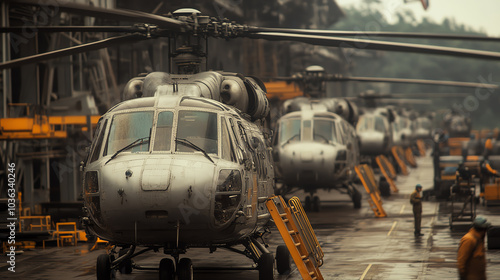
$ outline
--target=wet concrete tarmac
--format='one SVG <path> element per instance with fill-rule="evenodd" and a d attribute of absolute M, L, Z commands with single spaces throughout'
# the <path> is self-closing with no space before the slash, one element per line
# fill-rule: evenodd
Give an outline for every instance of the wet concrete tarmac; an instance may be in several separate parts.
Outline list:
<path fill-rule="evenodd" d="M 430 157 L 418 159 L 419 168 L 412 169 L 409 176 L 399 176 L 396 182 L 400 192 L 384 199 L 384 209 L 388 216 L 384 218 L 376 218 L 367 201 L 368 197 L 361 186 L 357 187 L 364 193 L 362 209 L 355 209 L 348 196 L 335 191 L 318 193 L 322 200 L 320 212 L 309 212 L 308 216 L 315 230 L 325 254 L 324 264 L 320 269 L 325 279 L 457 279 L 456 256 L 459 240 L 468 229 L 468 222 L 455 225 L 452 231 L 449 226 L 449 202 L 425 201 L 423 206 L 422 237 L 414 237 L 412 208 L 409 202 L 409 196 L 417 182 L 424 186 L 424 190 L 432 187 L 432 162 Z M 89 252 L 87 243 L 74 247 L 39 249 L 27 251 L 16 257 L 16 273 L 9 272 L 5 261 L 0 262 L 0 279 L 95 279 L 95 264 L 97 256 L 105 252 L 103 249 Z M 251 266 L 252 262 L 243 256 L 220 249 L 211 255 L 206 249 L 190 249 L 185 257 L 191 258 L 195 267 L 243 266 Z M 195 270 L 195 279 L 202 280 L 212 279 L 223 280 L 230 279 L 253 280 L 258 279 L 258 271 Z M 500 279 L 500 250 L 487 250 L 488 267 L 487 271 L 488 279 Z M 486 217 L 494 225 L 500 225 L 500 206 L 487 208 L 478 204 L 477 214 Z M 134 270 L 131 275 L 116 273 L 116 279 L 158 279 L 157 271 Z M 135 258 L 135 262 L 144 266 L 158 266 L 163 254 L 150 252 Z M 272 251 L 283 242 L 275 228 L 269 239 L 269 244 Z M 294 268 L 289 275 L 276 275 L 276 279 L 302 279 L 298 271 Z M 299 198 L 304 199 L 306 194 L 298 193 Z"/>

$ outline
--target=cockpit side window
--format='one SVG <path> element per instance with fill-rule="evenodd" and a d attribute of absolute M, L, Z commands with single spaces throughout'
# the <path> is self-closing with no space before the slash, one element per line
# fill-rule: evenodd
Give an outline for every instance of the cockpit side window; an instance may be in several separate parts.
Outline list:
<path fill-rule="evenodd" d="M 119 150 L 139 139 L 144 138 L 147 140 L 151 136 L 151 132 L 153 121 L 153 111 L 143 111 L 139 112 L 131 112 L 118 114 L 113 117 L 110 128 L 106 145 L 104 152 L 104 156 L 106 155 L 113 154 Z M 145 141 L 141 144 L 139 144 L 129 149 L 130 152 L 141 152 L 149 151 L 149 141 Z"/>
<path fill-rule="evenodd" d="M 221 157 L 224 159 L 229 160 L 235 162 L 237 162 L 233 146 L 233 142 L 228 129 L 227 123 L 224 117 L 222 117 L 221 120 L 221 153 L 222 151 Z"/>
<path fill-rule="evenodd" d="M 90 162 L 92 162 L 96 161 L 99 157 L 99 156 L 101 149 L 103 140 L 107 125 L 107 120 L 104 120 L 104 124 L 102 118 L 98 123 L 95 134 L 97 138 L 94 145 Z"/>
<path fill-rule="evenodd" d="M 386 128 L 384 121 L 385 120 L 381 117 L 377 117 L 375 120 L 375 130 L 381 132 L 385 132 L 385 126 Z"/>
<path fill-rule="evenodd" d="M 173 112 L 166 111 L 158 113 L 158 118 L 157 122 L 155 140 L 153 150 L 156 151 L 169 151 L 171 148 L 171 141 L 173 121 Z"/>
<path fill-rule="evenodd" d="M 218 145 L 217 114 L 209 112 L 183 110 L 179 111 L 177 133 L 177 139 L 184 139 L 196 145 L 208 153 L 218 154 Z M 176 147 L 176 151 L 181 152 L 197 152 L 188 146 L 177 143 Z"/>
<path fill-rule="evenodd" d="M 234 120 L 233 118 L 229 118 L 231 128 L 230 135 L 233 137 L 235 145 L 236 145 L 235 150 L 237 156 L 239 161 L 240 161 L 240 164 L 244 158 L 243 152 L 244 153 L 243 145 L 244 145 L 241 141 L 237 132 L 236 125 L 237 125 Z M 237 146 L 237 150 L 236 148 Z"/>
<path fill-rule="evenodd" d="M 282 121 L 279 127 L 280 127 L 279 134 L 279 139 L 280 145 L 283 145 L 289 142 L 296 141 L 300 141 L 301 139 L 301 120 L 299 119 L 287 119 Z"/>

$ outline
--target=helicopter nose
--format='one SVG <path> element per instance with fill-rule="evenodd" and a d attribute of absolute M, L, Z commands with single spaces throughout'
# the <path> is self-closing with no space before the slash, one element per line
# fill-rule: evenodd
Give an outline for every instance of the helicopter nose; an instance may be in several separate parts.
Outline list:
<path fill-rule="evenodd" d="M 164 156 L 135 161 L 129 160 L 112 162 L 102 169 L 101 207 L 107 218 L 116 221 L 114 231 L 128 231 L 135 228 L 134 222 L 138 223 L 138 230 L 144 231 L 149 230 L 165 229 L 178 222 L 185 224 L 184 229 L 196 226 L 206 229 L 210 220 L 210 201 L 212 193 L 211 189 L 214 181 L 215 168 L 213 164 L 185 158 L 171 158 Z M 137 209 L 144 209 L 138 212 Z M 127 220 L 122 219 L 127 216 Z"/>

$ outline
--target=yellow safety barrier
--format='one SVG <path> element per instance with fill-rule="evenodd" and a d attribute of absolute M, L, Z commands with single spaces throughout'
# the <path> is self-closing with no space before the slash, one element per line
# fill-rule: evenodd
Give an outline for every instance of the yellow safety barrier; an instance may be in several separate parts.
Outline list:
<path fill-rule="evenodd" d="M 406 176 L 408 173 L 407 167 L 404 161 L 404 153 L 401 147 L 399 146 L 393 146 L 391 149 L 392 154 L 401 170 L 401 173 Z"/>
<path fill-rule="evenodd" d="M 355 170 L 362 183 L 370 197 L 368 201 L 371 207 L 374 212 L 376 217 L 386 217 L 387 215 L 385 211 L 382 206 L 382 201 L 378 189 L 375 179 L 373 171 L 371 167 L 365 164 L 361 165 L 355 166 Z"/>
<path fill-rule="evenodd" d="M 399 190 L 396 185 L 394 181 L 396 177 L 395 170 L 393 174 L 391 170 L 394 170 L 394 168 L 387 158 L 383 155 L 380 155 L 376 157 L 376 161 L 381 171 L 389 185 L 392 191 L 396 193 L 400 191 Z"/>
<path fill-rule="evenodd" d="M 417 164 L 414 156 L 413 153 L 412 149 L 409 147 L 408 146 L 405 150 L 405 154 L 406 162 L 411 166 L 415 168 L 417 167 Z"/>
<path fill-rule="evenodd" d="M 281 196 L 274 196 L 266 201 L 266 205 L 296 265 L 303 279 L 310 280 L 324 280 L 319 268 L 323 263 L 323 259 L 324 255 L 299 199 L 295 197 L 289 200 L 290 206 L 289 208 Z"/>
<path fill-rule="evenodd" d="M 416 141 L 418 149 L 420 156 L 425 156 L 426 154 L 426 147 L 425 142 L 421 139 L 419 139 Z"/>

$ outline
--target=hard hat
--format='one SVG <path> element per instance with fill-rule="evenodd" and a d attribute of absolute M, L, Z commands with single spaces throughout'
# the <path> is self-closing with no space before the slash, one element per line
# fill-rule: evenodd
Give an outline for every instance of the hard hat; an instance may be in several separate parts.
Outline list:
<path fill-rule="evenodd" d="M 415 188 L 415 189 L 422 188 L 422 185 L 421 184 L 417 184 Z"/>
<path fill-rule="evenodd" d="M 473 222 L 473 227 L 477 229 L 486 229 L 491 226 L 491 223 L 487 222 L 487 219 L 483 217 L 476 217 L 474 221 Z"/>

